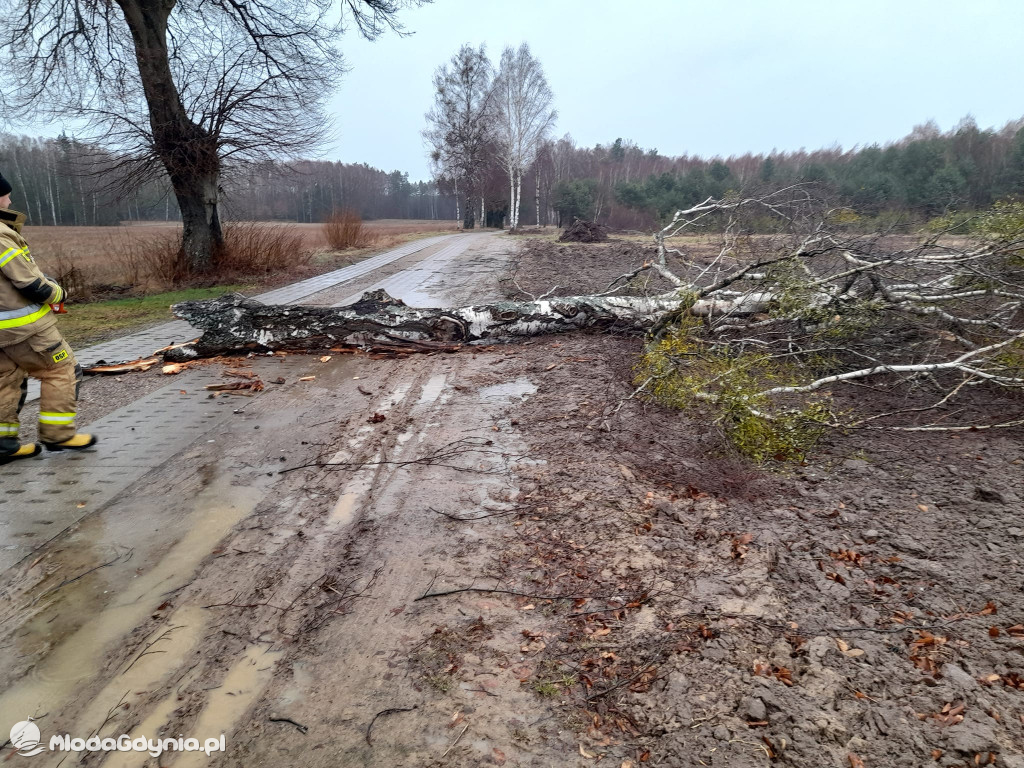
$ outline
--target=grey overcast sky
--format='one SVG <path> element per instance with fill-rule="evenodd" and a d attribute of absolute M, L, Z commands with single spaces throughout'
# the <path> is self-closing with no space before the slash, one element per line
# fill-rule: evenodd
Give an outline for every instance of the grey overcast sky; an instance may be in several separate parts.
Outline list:
<path fill-rule="evenodd" d="M 555 135 L 570 133 L 579 145 L 590 146 L 622 137 L 669 155 L 729 156 L 735 154 L 883 143 L 906 136 L 915 125 L 933 118 L 944 131 L 970 113 L 984 129 L 1024 116 L 1024 0 L 611 0 L 437 0 L 432 4 L 405 10 L 400 17 L 411 37 L 387 35 L 372 44 L 350 33 L 341 44 L 350 69 L 331 101 L 338 137 L 324 157 L 407 171 L 413 180 L 430 178 L 421 132 L 433 98 L 431 74 L 464 44 L 485 44 L 493 62 L 505 46 L 527 42 L 547 73 L 559 115 Z"/>

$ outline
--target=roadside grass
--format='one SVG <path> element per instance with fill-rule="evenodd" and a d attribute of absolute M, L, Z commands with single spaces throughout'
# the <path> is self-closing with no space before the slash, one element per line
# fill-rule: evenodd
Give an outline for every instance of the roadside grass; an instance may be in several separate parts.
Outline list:
<path fill-rule="evenodd" d="M 136 330 L 147 325 L 173 319 L 170 309 L 171 305 L 182 301 L 215 298 L 223 294 L 237 291 L 246 292 L 252 288 L 242 284 L 178 290 L 137 297 L 124 298 L 80 304 L 69 304 L 67 314 L 58 316 L 58 326 L 67 341 L 74 347 L 100 342 L 119 335 L 126 330 Z"/>

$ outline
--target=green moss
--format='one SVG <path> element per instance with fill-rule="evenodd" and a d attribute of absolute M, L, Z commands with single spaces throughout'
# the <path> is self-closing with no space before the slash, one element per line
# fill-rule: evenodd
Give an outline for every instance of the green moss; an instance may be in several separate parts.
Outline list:
<path fill-rule="evenodd" d="M 700 337 L 700 323 L 692 318 L 684 318 L 681 323 L 648 343 L 635 369 L 637 385 L 647 383 L 646 389 L 655 400 L 667 406 L 683 410 L 705 409 L 738 451 L 758 462 L 800 460 L 826 429 L 832 415 L 825 397 L 808 398 L 800 407 L 784 407 L 762 393 L 767 387 L 799 385 L 800 369 L 792 364 L 783 364 L 762 353 L 731 353 L 725 346 L 709 346 Z"/>

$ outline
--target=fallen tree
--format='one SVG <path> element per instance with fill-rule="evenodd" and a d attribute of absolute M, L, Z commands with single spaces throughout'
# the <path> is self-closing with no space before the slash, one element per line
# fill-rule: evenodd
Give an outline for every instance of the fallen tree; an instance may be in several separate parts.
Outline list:
<path fill-rule="evenodd" d="M 713 407 L 717 422 L 741 449 L 758 459 L 799 456 L 825 427 L 925 429 L 991 428 L 1024 424 L 1019 412 L 968 425 L 922 422 L 922 414 L 940 410 L 947 419 L 954 400 L 979 387 L 1006 393 L 1024 385 L 1024 205 L 1004 205 L 972 221 L 911 234 L 894 230 L 859 234 L 854 212 L 830 208 L 798 186 L 765 196 L 706 201 L 677 213 L 655 236 L 649 260 L 613 280 L 603 291 L 585 296 L 549 296 L 450 309 L 415 309 L 383 292 L 365 294 L 359 302 L 342 308 L 268 306 L 236 294 L 212 301 L 178 303 L 173 312 L 205 332 L 197 342 L 169 352 L 175 361 L 242 350 L 325 349 L 341 345 L 425 350 L 487 340 L 586 330 L 647 332 L 649 341 L 638 366 L 637 391 L 679 407 Z M 903 386 L 934 393 L 930 402 L 871 414 L 837 415 L 830 399 L 833 389 L 869 383 L 888 389 Z M 661 287 L 636 296 L 635 284 L 642 275 L 655 276 Z M 719 244 L 709 253 L 705 241 L 686 236 L 720 231 Z"/>
<path fill-rule="evenodd" d="M 674 295 L 656 297 L 610 296 L 563 297 L 525 302 L 504 302 L 452 309 L 414 308 L 380 290 L 365 293 L 358 302 L 341 308 L 267 305 L 239 294 L 229 294 L 214 300 L 183 302 L 172 307 L 176 316 L 205 331 L 198 341 L 169 350 L 166 359 L 178 361 L 248 350 L 323 350 L 334 346 L 389 347 L 428 350 L 437 346 L 513 337 L 526 337 L 588 329 L 606 331 L 642 331 L 651 327 L 659 317 L 680 307 L 680 299 Z M 744 314 L 766 306 L 754 296 L 728 300 L 703 300 L 690 307 L 696 313 L 727 312 Z"/>

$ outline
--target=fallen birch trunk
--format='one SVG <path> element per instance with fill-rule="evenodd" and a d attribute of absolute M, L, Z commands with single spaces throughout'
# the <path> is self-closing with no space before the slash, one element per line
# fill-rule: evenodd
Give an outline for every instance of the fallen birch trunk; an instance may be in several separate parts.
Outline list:
<path fill-rule="evenodd" d="M 525 337 L 586 329 L 640 331 L 650 328 L 664 313 L 679 309 L 681 300 L 673 295 L 655 297 L 595 296 L 563 297 L 522 302 L 509 301 L 454 309 L 414 308 L 380 290 L 364 294 L 358 302 L 339 308 L 287 305 L 267 305 L 234 293 L 213 300 L 184 302 L 171 307 L 174 314 L 204 332 L 196 343 L 170 349 L 165 353 L 167 360 L 179 361 L 246 350 L 323 349 L 338 346 L 429 348 L 489 339 Z M 744 314 L 762 310 L 766 302 L 744 297 L 735 301 L 711 300 L 700 301 L 690 310 L 697 314 L 731 311 Z"/>

